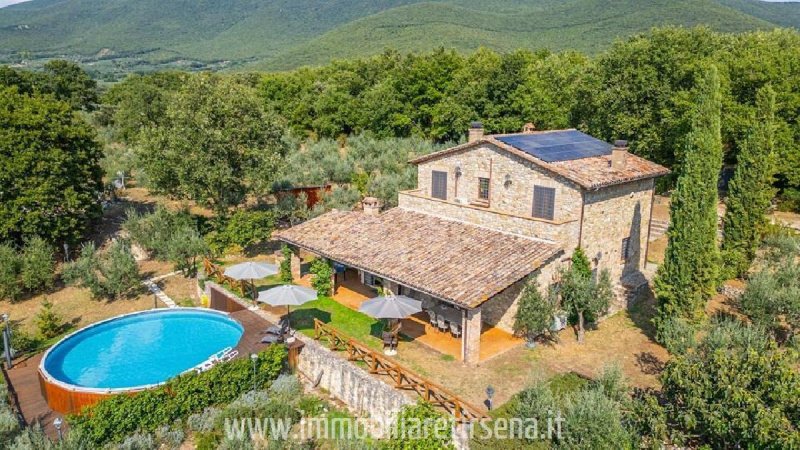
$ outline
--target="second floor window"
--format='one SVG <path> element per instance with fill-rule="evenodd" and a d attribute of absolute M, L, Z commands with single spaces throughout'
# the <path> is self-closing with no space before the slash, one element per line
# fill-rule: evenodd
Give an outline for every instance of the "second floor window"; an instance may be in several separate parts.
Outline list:
<path fill-rule="evenodd" d="M 487 178 L 479 178 L 478 197 L 483 200 L 489 200 L 489 192 L 490 180 Z"/>
<path fill-rule="evenodd" d="M 627 262 L 630 256 L 630 239 L 631 238 L 627 237 L 622 240 L 621 249 L 621 260 L 625 262 Z"/>
<path fill-rule="evenodd" d="M 432 173 L 432 177 L 431 196 L 434 198 L 445 200 L 447 199 L 447 172 L 434 170 Z"/>
<path fill-rule="evenodd" d="M 555 192 L 555 188 L 551 188 L 540 186 L 534 186 L 532 217 L 548 220 L 554 220 Z"/>

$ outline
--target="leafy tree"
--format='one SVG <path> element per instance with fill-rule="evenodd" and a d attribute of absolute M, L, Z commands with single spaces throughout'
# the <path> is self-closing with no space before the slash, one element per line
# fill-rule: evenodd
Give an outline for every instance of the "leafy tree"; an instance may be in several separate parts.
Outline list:
<path fill-rule="evenodd" d="M 25 241 L 25 243 L 21 257 L 21 282 L 23 287 L 28 291 L 33 292 L 52 287 L 55 273 L 55 261 L 53 248 L 42 238 L 36 236 Z"/>
<path fill-rule="evenodd" d="M 140 286 L 140 278 L 137 264 L 131 252 L 129 241 L 117 240 L 103 253 L 97 251 L 93 243 L 84 244 L 79 257 L 74 261 L 65 265 L 63 275 L 66 282 L 88 288 L 94 298 L 102 298 L 117 299 L 135 293 Z"/>
<path fill-rule="evenodd" d="M 4 299 L 12 301 L 16 300 L 23 291 L 19 282 L 19 275 L 21 268 L 21 262 L 19 256 L 13 247 L 4 243 L 0 243 L 0 299 Z"/>
<path fill-rule="evenodd" d="M 730 183 L 726 214 L 724 221 L 724 239 L 722 245 L 726 275 L 731 276 L 742 276 L 746 274 L 756 254 L 767 221 L 766 214 L 776 191 L 772 187 L 775 171 L 774 150 L 775 92 L 768 86 L 761 89 L 757 96 L 757 116 L 749 133 L 745 138 L 738 155 L 736 172 Z"/>
<path fill-rule="evenodd" d="M 217 218 L 215 229 L 205 237 L 214 253 L 221 253 L 234 247 L 244 249 L 252 245 L 268 241 L 275 226 L 275 213 L 271 211 L 251 210 L 239 209 L 228 217 Z"/>
<path fill-rule="evenodd" d="M 161 260 L 171 260 L 172 241 L 177 233 L 187 229 L 196 230 L 197 225 L 195 220 L 187 209 L 172 211 L 165 207 L 159 205 L 154 212 L 147 214 L 141 214 L 134 209 L 129 209 L 126 213 L 126 218 L 122 228 L 129 234 L 132 241 L 148 252 L 154 257 Z M 188 237 L 184 231 L 184 238 Z"/>
<path fill-rule="evenodd" d="M 98 101 L 97 83 L 79 66 L 72 62 L 64 60 L 51 60 L 46 63 L 43 68 L 46 75 L 46 83 L 45 92 L 52 93 L 58 99 L 66 102 L 71 105 L 73 109 L 83 109 L 91 112 L 95 107 Z"/>
<path fill-rule="evenodd" d="M 126 143 L 131 144 L 135 143 L 141 131 L 147 128 L 157 126 L 165 117 L 167 108 L 171 95 L 181 87 L 188 80 L 188 74 L 179 72 L 158 72 L 146 75 L 132 74 L 113 86 L 104 94 L 100 117 L 101 123 L 112 128 L 114 136 Z"/>
<path fill-rule="evenodd" d="M 77 242 L 86 231 L 88 226 L 100 217 L 101 209 L 98 198 L 102 189 L 100 165 L 101 150 L 94 140 L 95 136 L 90 126 L 71 110 L 67 104 L 45 96 L 19 94 L 15 88 L 0 89 L 0 184 L 3 188 L 0 192 L 0 238 L 21 244 L 26 237 L 40 235 L 52 243 Z"/>
<path fill-rule="evenodd" d="M 538 284 L 534 278 L 527 282 L 520 297 L 513 327 L 515 334 L 525 336 L 529 343 L 533 343 L 536 336 L 548 332 L 552 324 L 555 312 L 555 306 L 553 300 L 544 298 L 541 293 Z"/>
<path fill-rule="evenodd" d="M 563 307 L 577 316 L 578 334 L 578 342 L 582 344 L 585 331 L 585 321 L 587 317 L 599 317 L 607 311 L 613 298 L 613 292 L 608 272 L 604 269 L 598 277 L 593 277 L 590 270 L 587 274 L 588 260 L 582 250 L 578 247 L 573 254 L 572 263 L 569 269 L 559 271 L 561 279 L 557 288 Z"/>
<path fill-rule="evenodd" d="M 40 311 L 36 315 L 34 319 L 38 330 L 42 337 L 46 339 L 50 339 L 59 335 L 64 328 L 65 324 L 62 317 L 58 313 L 53 310 L 53 305 L 49 300 L 45 299 L 42 303 Z"/>
<path fill-rule="evenodd" d="M 690 436 L 693 446 L 707 445 L 713 448 L 793 448 L 800 445 L 800 431 L 797 427 L 800 417 L 800 407 L 797 400 L 800 389 L 800 377 L 788 353 L 776 349 L 773 342 L 765 349 L 745 345 L 717 346 L 700 346 L 697 351 L 677 356 L 669 360 L 661 378 L 670 422 L 685 435 Z"/>
<path fill-rule="evenodd" d="M 170 237 L 165 250 L 167 257 L 174 265 L 175 269 L 183 272 L 186 277 L 195 277 L 197 274 L 197 259 L 209 252 L 208 245 L 202 236 L 193 227 L 185 226 L 175 231 Z"/>
<path fill-rule="evenodd" d="M 717 246 L 717 182 L 722 160 L 722 150 L 720 134 L 720 93 L 718 70 L 711 65 L 699 81 L 694 96 L 694 106 L 691 119 L 691 127 L 683 142 L 683 169 L 671 198 L 670 213 L 671 223 L 668 232 L 669 239 L 664 262 L 659 268 L 655 284 L 659 311 L 657 319 L 662 321 L 671 317 L 697 318 L 702 313 L 705 302 L 714 292 L 719 275 L 719 252 Z"/>
<path fill-rule="evenodd" d="M 316 258 L 311 264 L 310 271 L 313 275 L 312 282 L 311 281 L 312 286 L 317 292 L 319 296 L 331 296 L 333 287 L 332 282 L 332 278 L 334 274 L 332 265 L 329 261 L 323 258 Z"/>
<path fill-rule="evenodd" d="M 275 118 L 265 113 L 253 90 L 228 78 L 209 74 L 192 76 L 169 101 L 164 118 L 159 125 L 143 130 L 138 155 L 149 184 L 156 191 L 191 200 L 213 208 L 218 214 L 225 215 L 230 207 L 241 204 L 248 194 L 262 195 L 268 193 L 278 167 L 287 147 L 282 128 Z"/>

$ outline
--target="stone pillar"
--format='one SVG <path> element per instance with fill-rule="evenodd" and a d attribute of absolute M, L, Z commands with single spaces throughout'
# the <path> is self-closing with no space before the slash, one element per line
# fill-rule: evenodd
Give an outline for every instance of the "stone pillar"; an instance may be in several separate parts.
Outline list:
<path fill-rule="evenodd" d="M 293 246 L 289 248 L 292 250 L 291 261 L 291 271 L 293 280 L 297 280 L 302 277 L 301 268 L 301 260 L 299 254 L 299 249 Z"/>
<path fill-rule="evenodd" d="M 390 294 L 398 295 L 399 293 L 399 284 L 395 282 L 384 280 L 384 289 L 385 295 L 392 295 Z"/>
<path fill-rule="evenodd" d="M 476 308 L 465 311 L 463 316 L 462 339 L 462 359 L 466 364 L 473 365 L 477 365 L 479 361 L 480 349 L 480 341 L 482 325 L 481 308 Z"/>

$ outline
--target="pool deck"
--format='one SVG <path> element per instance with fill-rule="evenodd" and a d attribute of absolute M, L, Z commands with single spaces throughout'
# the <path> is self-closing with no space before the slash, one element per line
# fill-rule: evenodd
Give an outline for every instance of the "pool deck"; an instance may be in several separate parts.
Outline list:
<path fill-rule="evenodd" d="M 43 352 L 26 359 L 16 360 L 13 368 L 7 371 L 13 395 L 15 395 L 25 421 L 26 425 L 40 424 L 51 439 L 57 439 L 57 434 L 52 422 L 58 417 L 64 419 L 62 415 L 50 409 L 41 391 L 38 376 L 38 368 Z M 245 331 L 236 348 L 239 352 L 238 357 L 247 357 L 251 353 L 262 351 L 267 346 L 260 343 L 264 330 L 272 324 L 253 312 L 246 310 L 230 313 L 231 318 L 235 319 L 243 326 Z M 63 429 L 67 430 L 66 421 Z"/>
<path fill-rule="evenodd" d="M 62 415 L 51 410 L 41 392 L 38 374 L 38 367 L 44 353 L 40 353 L 29 358 L 16 361 L 14 367 L 7 371 L 13 392 L 17 399 L 26 424 L 30 426 L 37 423 L 41 425 L 47 435 L 51 438 L 57 438 L 57 432 L 52 422 L 58 417 L 63 419 Z M 67 426 L 65 421 L 64 430 Z"/>

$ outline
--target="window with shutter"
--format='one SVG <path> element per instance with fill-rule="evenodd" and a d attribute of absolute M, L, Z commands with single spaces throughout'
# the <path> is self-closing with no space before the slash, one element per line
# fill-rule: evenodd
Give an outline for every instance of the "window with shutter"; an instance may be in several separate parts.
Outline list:
<path fill-rule="evenodd" d="M 447 172 L 433 170 L 432 173 L 432 179 L 431 196 L 438 199 L 447 200 Z"/>
<path fill-rule="evenodd" d="M 489 200 L 489 190 L 490 182 L 489 178 L 479 178 L 479 186 L 478 195 L 480 199 L 485 200 Z"/>
<path fill-rule="evenodd" d="M 621 257 L 622 261 L 627 261 L 630 255 L 629 254 L 629 248 L 630 238 L 627 237 L 622 240 L 621 251 Z"/>
<path fill-rule="evenodd" d="M 549 220 L 554 220 L 555 192 L 555 188 L 551 188 L 539 186 L 534 186 L 533 204 L 532 217 Z"/>

